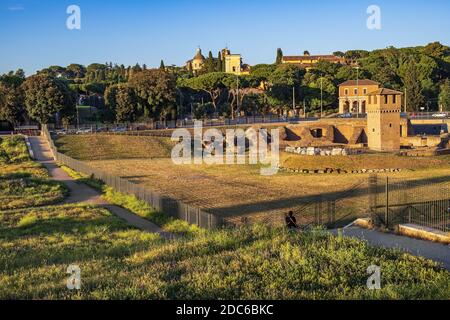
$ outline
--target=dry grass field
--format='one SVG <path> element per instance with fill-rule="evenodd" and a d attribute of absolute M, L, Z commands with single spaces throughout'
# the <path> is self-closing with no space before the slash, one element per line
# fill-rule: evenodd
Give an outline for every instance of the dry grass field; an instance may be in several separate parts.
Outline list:
<path fill-rule="evenodd" d="M 56 144 L 59 151 L 66 154 L 71 157 L 81 160 L 121 159 L 126 158 L 166 158 L 170 157 L 171 152 L 173 145 L 169 138 L 151 137 L 144 137 L 116 135 L 72 135 L 68 136 L 63 136 L 57 139 Z"/>
<path fill-rule="evenodd" d="M 99 137 L 82 136 L 78 137 L 64 137 L 57 142 L 65 142 L 65 149 L 68 154 L 87 161 L 92 166 L 146 186 L 160 193 L 203 208 L 213 213 L 226 217 L 244 216 L 263 220 L 270 217 L 279 222 L 288 210 L 294 209 L 300 216 L 315 209 L 308 205 L 320 199 L 341 199 L 344 194 L 346 199 L 337 201 L 341 215 L 361 216 L 367 214 L 368 202 L 367 192 L 369 175 L 338 174 L 324 175 L 306 175 L 281 172 L 274 176 L 268 177 L 260 175 L 259 166 L 243 165 L 174 165 L 169 157 L 154 157 L 165 153 L 169 145 L 160 143 L 160 138 L 143 137 L 103 136 Z M 281 164 L 286 167 L 309 169 L 339 168 L 344 170 L 353 169 L 368 169 L 401 168 L 402 172 L 389 175 L 395 178 L 413 180 L 426 183 L 436 181 L 443 183 L 450 183 L 450 157 L 420 158 L 408 158 L 382 154 L 373 154 L 345 157 L 310 157 L 282 153 Z M 115 149 L 106 149 L 98 144 L 108 140 L 109 145 L 114 144 L 121 146 L 116 158 L 112 156 Z M 72 146 L 72 140 L 78 143 Z"/>
<path fill-rule="evenodd" d="M 224 216 L 245 215 L 264 213 L 282 213 L 291 208 L 310 202 L 318 196 L 323 195 L 332 198 L 356 185 L 367 186 L 369 175 L 302 175 L 283 173 L 270 177 L 260 176 L 258 166 L 228 166 L 188 165 L 178 166 L 173 164 L 170 159 L 146 159 L 124 160 L 114 160 L 92 161 L 88 162 L 96 168 L 104 170 L 152 188 L 159 192 L 181 200 L 187 203 L 207 208 Z M 447 176 L 450 182 L 450 167 L 444 168 L 410 171 L 396 173 L 393 177 L 421 180 Z M 365 202 L 363 196 L 355 191 L 354 196 Z"/>

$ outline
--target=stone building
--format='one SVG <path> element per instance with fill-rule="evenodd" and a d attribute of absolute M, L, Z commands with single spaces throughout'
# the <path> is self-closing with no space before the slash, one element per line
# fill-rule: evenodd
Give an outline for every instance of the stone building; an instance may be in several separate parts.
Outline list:
<path fill-rule="evenodd" d="M 201 48 L 198 48 L 194 57 L 194 58 L 186 62 L 186 67 L 187 69 L 192 71 L 192 72 L 196 73 L 201 70 L 203 66 L 206 59 L 205 58 L 202 54 L 202 52 Z"/>
<path fill-rule="evenodd" d="M 367 105 L 367 131 L 368 145 L 369 149 L 376 151 L 397 152 L 400 150 L 400 137 L 402 134 L 403 129 L 400 124 L 401 120 L 401 110 L 403 93 L 398 91 L 382 88 L 368 94 Z"/>
<path fill-rule="evenodd" d="M 380 88 L 379 83 L 371 80 L 363 79 L 358 81 L 356 80 L 350 80 L 343 83 L 339 85 L 339 113 L 342 114 L 348 113 L 357 114 L 365 114 L 366 112 L 368 98 L 370 93 L 376 91 Z M 359 104 L 359 110 L 357 109 Z"/>

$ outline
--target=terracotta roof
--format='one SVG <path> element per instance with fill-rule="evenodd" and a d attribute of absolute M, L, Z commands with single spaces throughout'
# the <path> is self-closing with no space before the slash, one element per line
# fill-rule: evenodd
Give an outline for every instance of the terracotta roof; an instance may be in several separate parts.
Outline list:
<path fill-rule="evenodd" d="M 403 92 L 398 91 L 390 89 L 382 88 L 379 89 L 368 94 L 369 95 L 403 95 Z"/>
<path fill-rule="evenodd" d="M 361 86 L 375 85 L 379 85 L 379 83 L 371 80 L 366 79 L 362 79 L 358 81 L 356 80 L 350 80 L 346 81 L 338 86 L 357 86 L 359 82 L 360 87 Z"/>
<path fill-rule="evenodd" d="M 283 59 L 285 61 L 294 61 L 313 60 L 332 60 L 334 61 L 343 60 L 342 58 L 332 55 L 311 55 L 313 56 L 305 55 L 301 56 L 284 56 Z"/>
<path fill-rule="evenodd" d="M 196 54 L 192 60 L 205 60 L 205 58 L 202 54 L 202 52 L 200 48 L 198 48 L 196 52 Z"/>

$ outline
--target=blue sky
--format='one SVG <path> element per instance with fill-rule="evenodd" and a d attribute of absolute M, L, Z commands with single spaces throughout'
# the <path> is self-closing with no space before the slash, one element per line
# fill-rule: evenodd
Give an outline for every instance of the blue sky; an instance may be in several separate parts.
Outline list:
<path fill-rule="evenodd" d="M 227 45 L 235 53 L 241 53 L 246 64 L 273 63 L 277 47 L 281 47 L 286 55 L 299 54 L 306 50 L 318 54 L 324 54 L 339 50 L 384 48 L 391 45 L 398 47 L 422 45 L 436 40 L 450 46 L 450 0 L 409 1 L 367 0 L 219 0 L 166 0 L 162 1 L 148 0 L 0 0 L 0 74 L 21 67 L 29 74 L 50 65 L 67 65 L 71 63 L 85 64 L 110 62 L 128 65 L 138 62 L 150 66 L 159 66 L 161 58 L 168 64 L 182 65 L 193 56 L 197 46 L 201 46 L 205 54 L 210 50 L 216 55 L 219 50 Z M 368 5 L 376 4 L 381 8 L 382 20 L 382 30 L 368 30 L 366 26 Z M 81 8 L 81 30 L 70 30 L 66 29 L 67 7 L 74 4 Z"/>

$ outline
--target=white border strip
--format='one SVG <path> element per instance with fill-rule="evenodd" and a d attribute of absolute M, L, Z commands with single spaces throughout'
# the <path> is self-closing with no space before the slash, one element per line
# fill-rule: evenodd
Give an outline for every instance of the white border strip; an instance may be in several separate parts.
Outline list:
<path fill-rule="evenodd" d="M 31 143 L 29 141 L 29 137 L 27 136 L 25 136 L 25 141 L 31 158 L 32 159 L 34 160 L 35 159 L 33 149 L 32 151 Z"/>

